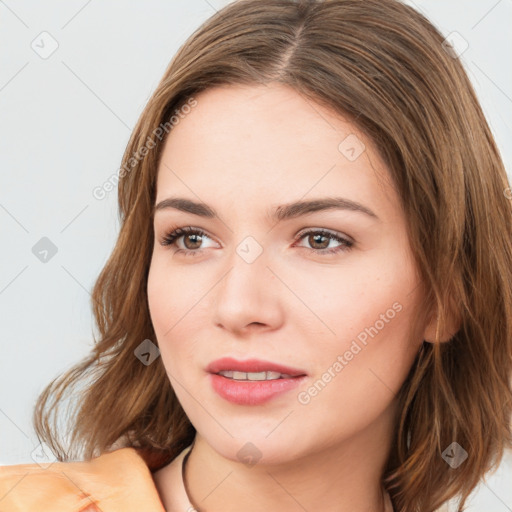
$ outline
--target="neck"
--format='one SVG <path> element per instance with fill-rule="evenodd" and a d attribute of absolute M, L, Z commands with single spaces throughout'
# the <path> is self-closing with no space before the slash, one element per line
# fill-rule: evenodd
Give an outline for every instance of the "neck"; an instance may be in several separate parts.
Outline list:
<path fill-rule="evenodd" d="M 292 461 L 269 461 L 263 457 L 251 467 L 237 459 L 224 457 L 214 450 L 198 431 L 185 467 L 185 477 L 190 500 L 199 512 L 207 512 L 220 510 L 224 512 L 274 510 L 287 511 L 320 510 L 327 512 L 385 512 L 385 496 L 381 482 L 382 474 L 388 456 L 394 424 L 394 409 L 390 408 L 365 430 L 335 445 L 327 444 L 323 447 Z"/>

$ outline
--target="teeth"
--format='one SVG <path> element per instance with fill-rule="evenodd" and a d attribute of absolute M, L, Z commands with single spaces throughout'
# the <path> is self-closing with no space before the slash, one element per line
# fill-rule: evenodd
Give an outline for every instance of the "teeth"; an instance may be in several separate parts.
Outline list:
<path fill-rule="evenodd" d="M 278 372 L 271 371 L 255 372 L 226 371 L 220 371 L 218 374 L 234 380 L 247 380 L 254 381 L 271 380 L 275 380 L 281 378 L 289 378 L 292 376 L 287 374 L 282 374 Z"/>

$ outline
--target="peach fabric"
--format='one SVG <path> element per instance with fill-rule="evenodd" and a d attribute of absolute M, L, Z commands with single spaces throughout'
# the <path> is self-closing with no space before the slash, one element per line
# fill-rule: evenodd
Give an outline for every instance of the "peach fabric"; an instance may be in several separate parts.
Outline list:
<path fill-rule="evenodd" d="M 127 447 L 105 453 L 89 461 L 55 462 L 48 466 L 36 464 L 24 464 L 5 466 L 0 466 L 0 512 L 7 512 L 135 512 L 165 512 L 149 468 L 144 459 L 134 448 Z"/>

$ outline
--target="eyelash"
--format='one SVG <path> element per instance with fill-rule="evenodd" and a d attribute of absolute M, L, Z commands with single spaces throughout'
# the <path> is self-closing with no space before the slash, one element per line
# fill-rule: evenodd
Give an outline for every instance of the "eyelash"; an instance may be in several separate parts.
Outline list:
<path fill-rule="evenodd" d="M 307 236 L 313 234 L 318 234 L 340 242 L 343 245 L 329 249 L 316 249 L 305 247 L 300 247 L 321 255 L 330 254 L 335 254 L 341 252 L 349 251 L 353 247 L 354 243 L 332 232 L 322 229 L 314 230 L 314 229 L 302 233 L 296 240 L 296 242 L 301 240 Z M 178 228 L 168 233 L 159 241 L 162 246 L 168 246 L 175 245 L 176 240 L 185 235 L 189 235 L 193 234 L 203 237 L 212 238 L 202 230 L 188 226 L 182 228 Z M 176 252 L 180 252 L 187 256 L 195 256 L 203 250 L 201 249 L 195 250 L 181 249 L 177 249 Z"/>

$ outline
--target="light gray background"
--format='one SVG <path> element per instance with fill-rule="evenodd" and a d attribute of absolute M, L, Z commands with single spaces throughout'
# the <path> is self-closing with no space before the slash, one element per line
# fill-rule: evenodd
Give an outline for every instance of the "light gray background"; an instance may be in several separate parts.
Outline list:
<path fill-rule="evenodd" d="M 200 0 L 175 1 L 49 0 L 45 2 L 0 0 L 0 234 L 3 241 L 0 253 L 0 391 L 0 464 L 33 463 L 32 454 L 38 443 L 30 423 L 34 401 L 45 385 L 91 350 L 93 326 L 89 291 L 113 248 L 118 231 L 116 189 L 101 201 L 94 198 L 91 191 L 117 171 L 132 128 L 176 50 L 199 24 L 230 1 Z M 512 128 L 512 89 L 511 42 L 512 0 L 444 1 L 407 1 L 425 14 L 447 35 L 455 31 L 470 45 L 460 57 L 469 73 L 497 141 L 510 176 Z M 483 512 L 512 512 L 512 458 L 509 453 L 497 472 L 478 487 L 468 510 Z M 31 249 L 43 237 L 48 237 L 59 250 L 46 264 L 37 259 Z M 45 60 L 31 46 L 47 51 L 51 40 L 40 35 L 45 30 L 58 42 L 58 49 Z"/>

